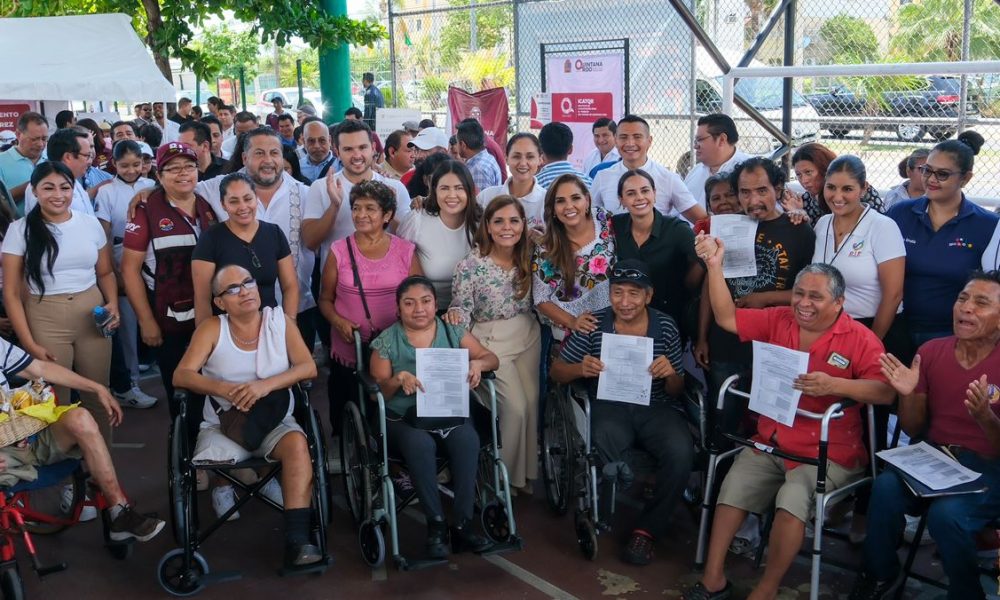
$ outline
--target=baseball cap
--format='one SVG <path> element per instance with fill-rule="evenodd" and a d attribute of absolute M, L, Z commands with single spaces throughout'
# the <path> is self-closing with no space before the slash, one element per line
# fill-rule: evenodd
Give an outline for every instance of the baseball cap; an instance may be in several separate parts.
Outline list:
<path fill-rule="evenodd" d="M 408 132 L 420 132 L 419 122 L 410 120 L 412 121 L 407 121 L 402 123 L 402 129 Z"/>
<path fill-rule="evenodd" d="M 428 150 L 437 147 L 447 149 L 449 145 L 447 136 L 444 131 L 436 127 L 429 127 L 422 130 L 409 142 L 408 146 L 414 146 L 422 150 Z"/>
<path fill-rule="evenodd" d="M 617 262 L 611 272 L 609 279 L 611 284 L 624 283 L 628 283 L 640 286 L 646 288 L 652 288 L 653 286 L 649 273 L 649 269 L 647 265 L 644 261 L 637 259 L 625 259 Z"/>
<path fill-rule="evenodd" d="M 197 163 L 198 156 L 194 150 L 189 146 L 180 142 L 172 142 L 162 145 L 157 149 L 156 156 L 156 163 L 158 170 L 162 170 L 168 163 L 177 158 L 181 157 L 185 157 L 189 158 Z"/>
<path fill-rule="evenodd" d="M 299 112 L 306 114 L 310 116 L 316 116 L 316 111 L 314 107 L 308 104 L 304 104 L 306 105 L 299 106 L 297 110 Z"/>
<path fill-rule="evenodd" d="M 137 143 L 140 149 L 140 154 L 143 156 L 155 157 L 155 154 L 151 147 L 146 142 L 138 141 Z"/>

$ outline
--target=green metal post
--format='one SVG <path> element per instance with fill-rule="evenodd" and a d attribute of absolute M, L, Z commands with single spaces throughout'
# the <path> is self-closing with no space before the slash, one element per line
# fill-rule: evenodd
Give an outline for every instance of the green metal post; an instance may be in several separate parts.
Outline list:
<path fill-rule="evenodd" d="M 247 110 L 246 94 L 245 77 L 245 71 L 244 67 L 240 67 L 240 91 L 241 107 L 243 111 Z"/>
<path fill-rule="evenodd" d="M 350 54 L 348 44 L 340 44 L 337 48 L 321 48 L 319 60 L 321 91 L 324 105 L 323 118 L 328 124 L 339 121 L 345 110 L 351 106 Z M 322 7 L 329 14 L 333 16 L 347 16 L 347 0 L 322 0 Z"/>
<path fill-rule="evenodd" d="M 296 62 L 297 82 L 298 94 L 298 103 L 301 105 L 305 100 L 303 93 L 302 59 L 297 59 Z M 297 106 L 293 108 L 299 108 Z"/>
<path fill-rule="evenodd" d="M 201 81 L 199 77 L 196 76 L 195 87 L 195 106 L 201 106 L 201 98 L 200 85 Z"/>

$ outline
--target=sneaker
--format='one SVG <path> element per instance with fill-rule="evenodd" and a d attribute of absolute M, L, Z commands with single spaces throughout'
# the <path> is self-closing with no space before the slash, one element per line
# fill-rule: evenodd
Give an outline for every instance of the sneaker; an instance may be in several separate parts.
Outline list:
<path fill-rule="evenodd" d="M 899 578 L 883 581 L 879 581 L 865 571 L 858 576 L 847 600 L 882 600 L 889 597 L 896 587 L 899 582 Z"/>
<path fill-rule="evenodd" d="M 648 534 L 638 530 L 634 530 L 631 535 L 626 546 L 623 550 L 622 555 L 622 560 L 629 564 L 644 566 L 651 563 L 653 556 L 653 538 Z"/>
<path fill-rule="evenodd" d="M 155 406 L 158 399 L 145 393 L 136 386 L 124 393 L 114 393 L 115 397 L 123 407 L 130 408 L 146 409 Z"/>
<path fill-rule="evenodd" d="M 74 500 L 74 488 L 73 484 L 66 484 L 61 491 L 60 511 L 66 515 L 71 515 L 74 508 L 73 504 Z M 97 518 L 97 509 L 92 505 L 84 505 L 78 518 L 78 522 L 86 522 L 91 521 Z M 89 500 L 88 496 L 85 500 Z"/>
<path fill-rule="evenodd" d="M 915 539 L 920 517 L 914 516 L 906 515 L 906 525 L 904 531 L 904 538 L 907 543 L 912 545 Z M 934 542 L 925 526 L 919 545 L 921 546 L 930 544 Z"/>
<path fill-rule="evenodd" d="M 137 512 L 130 506 L 119 506 L 120 510 L 118 516 L 113 519 L 110 525 L 110 540 L 119 542 L 134 539 L 144 543 L 156 536 L 165 526 L 165 521 L 142 515 Z"/>
<path fill-rule="evenodd" d="M 259 493 L 273 502 L 283 507 L 284 507 L 282 490 L 279 483 L 276 478 L 272 478 L 261 488 Z"/>
<path fill-rule="evenodd" d="M 138 370 L 139 368 L 140 373 L 146 373 L 151 370 L 153 364 L 139 362 L 138 366 Z"/>
<path fill-rule="evenodd" d="M 235 491 L 232 485 L 223 485 L 214 488 L 212 491 L 212 503 L 216 516 L 220 518 L 236 504 L 236 496 Z M 228 521 L 234 521 L 240 518 L 240 514 L 236 510 L 228 519 Z"/>

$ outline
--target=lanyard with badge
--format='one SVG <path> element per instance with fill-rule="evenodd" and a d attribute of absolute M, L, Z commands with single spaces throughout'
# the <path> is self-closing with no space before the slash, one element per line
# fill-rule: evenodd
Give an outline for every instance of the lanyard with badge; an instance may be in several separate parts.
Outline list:
<path fill-rule="evenodd" d="M 835 244 L 835 252 L 832 258 L 828 261 L 826 260 L 832 226 L 834 219 L 832 215 L 828 225 L 824 247 L 824 262 L 828 264 L 832 265 L 841 252 L 848 244 L 848 242 L 854 234 L 856 230 L 872 208 L 866 207 L 861 216 L 844 239 L 839 248 L 836 248 L 836 241 Z"/>

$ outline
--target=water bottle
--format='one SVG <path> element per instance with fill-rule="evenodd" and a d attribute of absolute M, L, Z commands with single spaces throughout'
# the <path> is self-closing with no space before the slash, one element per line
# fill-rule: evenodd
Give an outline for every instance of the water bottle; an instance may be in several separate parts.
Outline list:
<path fill-rule="evenodd" d="M 98 306 L 93 309 L 93 317 L 96 325 L 104 337 L 111 337 L 115 331 L 110 327 L 113 320 L 113 315 L 104 306 Z"/>

